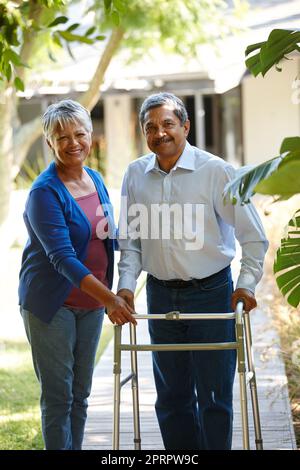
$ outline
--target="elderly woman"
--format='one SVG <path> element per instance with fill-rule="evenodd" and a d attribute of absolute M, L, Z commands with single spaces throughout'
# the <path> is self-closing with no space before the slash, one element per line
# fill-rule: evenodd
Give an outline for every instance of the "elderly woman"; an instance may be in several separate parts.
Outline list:
<path fill-rule="evenodd" d="M 32 185 L 25 208 L 24 217 L 29 237 L 23 255 L 20 274 L 19 295 L 22 316 L 29 341 L 31 345 L 34 368 L 41 387 L 41 399 L 42 431 L 46 449 L 81 449 L 87 412 L 87 398 L 90 393 L 95 356 L 102 325 L 105 306 L 111 322 L 119 324 L 135 321 L 132 308 L 121 298 L 111 292 L 113 273 L 114 248 L 112 211 L 107 191 L 100 175 L 83 164 L 90 151 L 92 140 L 92 124 L 89 112 L 76 101 L 64 100 L 49 106 L 43 117 L 44 134 L 55 159 Z"/>

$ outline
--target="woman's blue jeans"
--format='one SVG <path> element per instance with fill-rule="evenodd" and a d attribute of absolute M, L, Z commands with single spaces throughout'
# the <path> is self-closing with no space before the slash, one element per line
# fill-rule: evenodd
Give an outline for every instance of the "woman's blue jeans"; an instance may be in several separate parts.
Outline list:
<path fill-rule="evenodd" d="M 85 423 L 87 415 L 87 399 L 90 394 L 95 357 L 104 315 L 104 308 L 94 310 L 76 309 L 68 308 L 63 306 L 56 313 L 50 324 L 44 323 L 31 313 L 23 308 L 21 310 L 27 336 L 31 346 L 34 368 L 41 387 L 41 396 L 40 400 L 42 420 L 42 430 L 46 450 L 80 450 L 82 445 Z"/>
<path fill-rule="evenodd" d="M 165 448 L 169 450 L 179 449 L 220 450 L 231 449 L 233 412 L 232 407 L 233 385 L 236 363 L 236 350 L 224 350 L 222 351 L 191 351 L 153 352 L 153 369 L 157 393 L 156 412 Z M 231 311 L 232 281 L 230 267 L 211 277 L 205 279 L 190 287 L 174 288 L 160 284 L 154 277 L 148 275 L 147 284 L 147 301 L 149 314 L 160 314 L 175 310 L 184 313 L 218 313 Z M 189 320 L 183 321 L 149 320 L 149 331 L 152 343 L 191 343 L 235 341 L 234 320 Z"/>

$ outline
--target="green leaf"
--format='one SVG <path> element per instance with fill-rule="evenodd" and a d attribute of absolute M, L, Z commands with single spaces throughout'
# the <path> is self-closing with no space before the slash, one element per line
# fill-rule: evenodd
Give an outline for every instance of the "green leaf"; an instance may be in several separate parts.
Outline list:
<path fill-rule="evenodd" d="M 75 61 L 76 59 L 73 54 L 70 46 L 68 42 L 66 44 L 67 50 L 69 54 L 72 59 L 73 60 Z"/>
<path fill-rule="evenodd" d="M 279 169 L 283 166 L 291 162 L 300 161 L 300 147 L 299 149 L 291 151 L 287 153 L 285 152 L 286 154 L 279 166 L 278 169 Z"/>
<path fill-rule="evenodd" d="M 57 33 L 54 33 L 52 37 L 53 40 L 55 44 L 62 48 L 63 47 L 59 37 Z"/>
<path fill-rule="evenodd" d="M 227 184 L 224 190 L 224 197 L 229 196 L 232 203 L 232 198 L 236 197 L 241 204 L 248 203 L 251 196 L 255 193 L 274 195 L 279 196 L 276 200 L 286 200 L 295 194 L 300 193 L 300 137 L 289 137 L 284 139 L 281 145 L 280 150 L 281 155 L 259 165 L 255 167 L 243 167 L 236 171 L 237 176 L 234 180 Z"/>
<path fill-rule="evenodd" d="M 292 226 L 299 227 L 300 225 L 300 217 L 296 217 L 292 219 L 291 218 L 290 225 Z M 292 231 L 291 233 L 293 233 Z"/>
<path fill-rule="evenodd" d="M 286 247 L 282 247 L 281 257 L 280 264 L 280 270 L 282 270 L 293 267 L 296 265 L 300 265 L 300 242 L 298 242 L 298 245 L 293 247 L 293 251 L 287 252 Z"/>
<path fill-rule="evenodd" d="M 120 23 L 120 19 L 119 14 L 117 11 L 113 11 L 111 14 L 112 21 L 115 26 L 118 27 Z"/>
<path fill-rule="evenodd" d="M 261 72 L 261 69 L 260 56 L 258 52 L 257 54 L 247 59 L 246 60 L 245 62 L 246 66 L 255 77 Z"/>
<path fill-rule="evenodd" d="M 290 197 L 296 194 L 300 193 L 300 159 L 293 161 L 291 160 L 281 166 L 279 166 L 277 170 L 266 179 L 261 181 L 255 186 L 254 191 L 261 194 L 270 195 L 278 195 L 288 197 Z"/>
<path fill-rule="evenodd" d="M 104 0 L 104 5 L 106 10 L 110 10 L 112 5 L 112 0 Z"/>
<path fill-rule="evenodd" d="M 23 81 L 18 77 L 15 77 L 14 82 L 14 86 L 15 84 L 16 89 L 23 92 L 25 89 Z"/>
<path fill-rule="evenodd" d="M 12 62 L 14 65 L 19 66 L 23 65 L 21 61 L 20 57 L 16 52 L 11 49 L 6 49 L 3 55 L 6 60 Z"/>
<path fill-rule="evenodd" d="M 7 63 L 5 69 L 5 75 L 8 82 L 10 82 L 12 74 L 12 68 L 10 63 Z"/>
<path fill-rule="evenodd" d="M 287 296 L 287 300 L 291 306 L 298 307 L 300 300 L 300 210 L 298 210 L 288 224 L 288 232 L 287 237 L 281 240 L 281 245 L 277 252 L 273 268 L 274 272 L 276 275 L 276 282 L 283 295 Z"/>
<path fill-rule="evenodd" d="M 47 26 L 50 27 L 57 26 L 59 24 L 65 24 L 68 20 L 69 19 L 65 16 L 60 16 L 58 17 Z"/>
<path fill-rule="evenodd" d="M 52 62 L 57 62 L 57 61 L 55 57 L 50 49 L 48 49 L 48 56 Z"/>
<path fill-rule="evenodd" d="M 298 283 L 300 283 L 300 268 L 297 268 L 292 270 L 287 273 L 291 278 L 290 281 L 283 282 L 283 279 L 282 279 L 284 275 L 281 276 L 280 279 L 282 286 L 281 291 L 283 295 L 285 295 L 292 289 L 297 286 Z"/>
<path fill-rule="evenodd" d="M 283 140 L 283 141 L 280 148 L 280 152 L 281 154 L 295 150 L 299 150 L 300 148 L 300 137 L 288 137 Z"/>
<path fill-rule="evenodd" d="M 114 5 L 117 11 L 121 13 L 122 14 L 124 14 L 125 13 L 127 9 L 125 4 L 124 4 L 123 0 L 113 0 Z"/>
<path fill-rule="evenodd" d="M 261 42 L 259 43 L 254 44 L 247 46 L 247 47 L 245 51 L 245 54 L 246 56 L 253 52 L 253 51 L 261 48 L 261 47 L 264 43 L 265 42 Z"/>
<path fill-rule="evenodd" d="M 295 30 L 273 29 L 270 34 L 267 41 L 250 45 L 246 48 L 245 55 L 247 56 L 255 50 L 260 49 L 260 52 L 255 55 L 250 57 L 245 61 L 248 68 L 253 75 L 256 76 L 260 73 L 264 76 L 274 65 L 276 66 L 288 54 L 296 50 L 299 51 L 298 43 L 300 42 L 300 31 Z"/>
<path fill-rule="evenodd" d="M 78 28 L 80 25 L 79 23 L 75 23 L 73 24 L 67 28 L 67 31 L 71 32 L 72 31 Z"/>
<path fill-rule="evenodd" d="M 98 35 L 93 39 L 98 40 L 105 40 L 106 38 L 106 36 L 104 35 Z"/>
<path fill-rule="evenodd" d="M 270 175 L 277 170 L 278 166 L 282 160 L 282 157 L 276 157 L 255 167 L 251 166 L 242 167 L 236 171 L 236 177 L 225 186 L 223 196 L 225 200 L 228 196 L 233 203 L 233 198 L 235 198 L 235 203 L 238 202 L 242 204 L 246 204 L 250 202 L 250 199 L 256 191 L 256 185 L 262 180 Z"/>
<path fill-rule="evenodd" d="M 9 44 L 16 47 L 20 45 L 20 42 L 18 38 L 18 34 L 16 29 L 14 29 L 11 33 L 9 40 Z"/>
<path fill-rule="evenodd" d="M 96 27 L 94 26 L 91 27 L 86 31 L 85 36 L 88 36 L 92 34 L 96 31 Z"/>
<path fill-rule="evenodd" d="M 88 38 L 84 36 L 73 34 L 67 31 L 58 31 L 58 34 L 64 39 L 69 42 L 76 41 L 88 44 L 93 44 L 94 42 L 93 40 Z"/>

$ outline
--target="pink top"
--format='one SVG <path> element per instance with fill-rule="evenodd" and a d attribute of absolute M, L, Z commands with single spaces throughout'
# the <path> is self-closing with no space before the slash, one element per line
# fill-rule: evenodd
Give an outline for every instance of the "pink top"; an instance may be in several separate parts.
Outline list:
<path fill-rule="evenodd" d="M 84 264 L 98 280 L 102 282 L 107 286 L 108 284 L 106 275 L 108 264 L 107 252 L 103 241 L 106 237 L 105 234 L 107 231 L 107 224 L 97 192 L 95 192 L 75 199 L 78 204 L 81 208 L 90 222 L 92 232 L 87 251 L 87 256 Z M 74 287 L 65 301 L 64 304 L 65 305 L 77 308 L 92 309 L 104 306 L 78 288 Z"/>

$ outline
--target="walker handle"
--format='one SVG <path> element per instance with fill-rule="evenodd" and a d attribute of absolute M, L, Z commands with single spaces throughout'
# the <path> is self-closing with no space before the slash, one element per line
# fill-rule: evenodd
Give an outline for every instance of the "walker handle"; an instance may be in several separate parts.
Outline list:
<path fill-rule="evenodd" d="M 236 306 L 235 311 L 237 314 L 242 315 L 244 310 L 244 300 L 242 299 L 238 299 L 237 302 Z"/>

